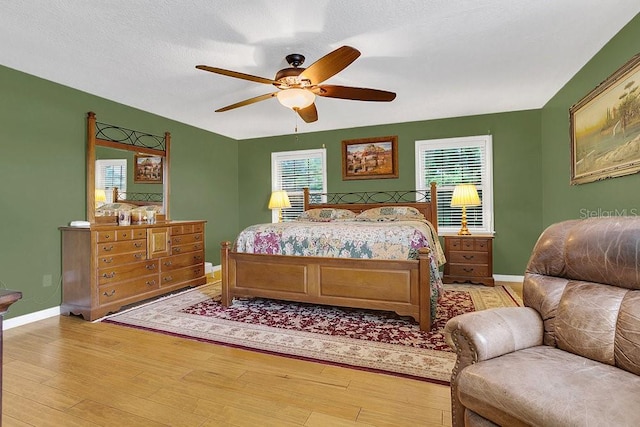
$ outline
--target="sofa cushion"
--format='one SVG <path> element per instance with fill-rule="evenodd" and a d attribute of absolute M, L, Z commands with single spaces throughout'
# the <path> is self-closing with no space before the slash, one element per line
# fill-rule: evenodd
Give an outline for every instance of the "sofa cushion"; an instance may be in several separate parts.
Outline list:
<path fill-rule="evenodd" d="M 544 426 L 625 425 L 640 425 L 640 411 L 628 409 L 637 408 L 640 391 L 640 377 L 626 371 L 549 346 L 536 346 L 468 366 L 460 372 L 458 379 L 458 398 L 465 407 L 498 424 L 503 424 L 506 416 L 521 423 Z"/>
<path fill-rule="evenodd" d="M 558 307 L 555 325 L 558 348 L 604 363 L 615 365 L 614 346 L 617 320 L 622 301 L 629 290 L 618 287 L 592 283 L 571 281 L 566 285 Z"/>

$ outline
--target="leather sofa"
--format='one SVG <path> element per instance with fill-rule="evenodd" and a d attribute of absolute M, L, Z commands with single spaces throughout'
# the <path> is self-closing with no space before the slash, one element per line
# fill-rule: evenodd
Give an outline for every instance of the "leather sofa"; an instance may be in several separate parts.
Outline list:
<path fill-rule="evenodd" d="M 526 268 L 523 289 L 524 307 L 501 308 L 469 313 L 450 319 L 444 328 L 447 341 L 458 355 L 451 380 L 453 426 L 640 426 L 640 218 L 616 217 L 564 221 L 548 227 L 538 239 Z"/>

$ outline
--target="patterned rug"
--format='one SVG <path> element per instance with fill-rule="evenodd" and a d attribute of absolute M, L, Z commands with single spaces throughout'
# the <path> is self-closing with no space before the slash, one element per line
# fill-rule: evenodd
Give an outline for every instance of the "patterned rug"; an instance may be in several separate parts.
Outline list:
<path fill-rule="evenodd" d="M 444 341 L 443 330 L 447 320 L 458 314 L 495 307 L 523 305 L 520 299 L 508 286 L 489 287 L 469 285 L 445 285 L 445 292 L 439 304 L 436 323 L 430 332 L 421 332 L 415 320 L 389 312 L 335 307 L 262 299 L 236 299 L 231 307 L 225 308 L 220 305 L 220 283 L 216 282 L 163 298 L 102 319 L 103 322 L 134 327 L 212 343 L 221 344 L 279 355 L 448 384 L 456 356 Z"/>

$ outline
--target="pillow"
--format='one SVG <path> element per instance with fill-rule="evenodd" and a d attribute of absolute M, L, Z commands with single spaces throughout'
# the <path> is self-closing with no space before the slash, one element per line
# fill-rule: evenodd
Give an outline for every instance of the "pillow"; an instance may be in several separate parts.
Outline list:
<path fill-rule="evenodd" d="M 143 206 L 134 208 L 133 211 L 155 211 L 156 213 L 160 213 L 162 209 L 162 206 L 158 205 L 147 205 Z"/>
<path fill-rule="evenodd" d="M 315 209 L 310 209 L 303 212 L 297 219 L 299 221 L 327 222 L 334 221 L 354 219 L 357 215 L 355 213 L 349 210 L 345 209 L 323 208 L 317 208 Z"/>
<path fill-rule="evenodd" d="M 422 220 L 426 220 L 423 214 L 415 208 L 406 206 L 386 206 L 382 207 L 372 208 L 364 211 L 357 216 L 355 220 L 362 221 L 399 221 Z"/>
<path fill-rule="evenodd" d="M 126 203 L 109 203 L 111 204 L 106 204 L 102 205 L 95 210 L 98 212 L 106 211 L 127 210 L 131 210 L 135 208 L 137 206 Z"/>

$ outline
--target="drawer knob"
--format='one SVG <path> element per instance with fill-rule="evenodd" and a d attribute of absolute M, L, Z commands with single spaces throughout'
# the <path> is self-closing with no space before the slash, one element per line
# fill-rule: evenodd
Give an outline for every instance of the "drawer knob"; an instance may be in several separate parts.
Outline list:
<path fill-rule="evenodd" d="M 101 260 L 105 263 L 111 263 L 113 262 L 113 258 L 104 258 Z"/>
<path fill-rule="evenodd" d="M 463 255 L 463 257 L 467 260 L 472 260 L 474 257 L 474 255 Z"/>
<path fill-rule="evenodd" d="M 174 250 L 173 248 L 174 252 L 179 253 L 181 252 L 181 248 L 174 248 Z"/>
<path fill-rule="evenodd" d="M 148 281 L 145 283 L 149 286 L 154 286 L 155 284 L 155 280 L 150 280 L 152 281 Z"/>
<path fill-rule="evenodd" d="M 143 255 L 144 254 L 138 253 L 137 253 L 133 256 L 137 259 L 141 259 Z"/>
<path fill-rule="evenodd" d="M 137 249 L 138 248 L 142 247 L 142 243 L 138 242 L 134 243 L 134 245 Z"/>
<path fill-rule="evenodd" d="M 147 270 L 152 270 L 156 268 L 156 264 L 147 264 L 146 267 Z"/>
<path fill-rule="evenodd" d="M 196 235 L 195 238 L 195 240 L 200 240 L 201 239 L 201 235 Z"/>
<path fill-rule="evenodd" d="M 113 245 L 109 246 L 108 247 L 106 246 L 103 247 L 103 250 L 109 252 L 107 251 L 111 251 L 113 249 Z"/>
<path fill-rule="evenodd" d="M 474 268 L 463 268 L 464 271 L 468 273 L 473 272 Z"/>
<path fill-rule="evenodd" d="M 174 240 L 175 243 L 179 243 L 181 242 L 181 238 L 177 237 L 175 237 Z"/>
<path fill-rule="evenodd" d="M 174 279 L 170 276 L 166 276 L 164 279 L 165 282 L 169 282 L 173 280 Z"/>
<path fill-rule="evenodd" d="M 103 294 L 104 296 L 109 297 L 113 296 L 116 292 L 116 290 L 114 289 L 112 290 L 110 291 L 112 292 L 107 292 L 106 290 Z"/>
<path fill-rule="evenodd" d="M 193 257 L 194 259 L 194 260 L 198 261 L 202 259 L 202 256 L 198 255 L 197 255 Z"/>
<path fill-rule="evenodd" d="M 109 273 L 105 273 L 101 276 L 104 278 L 111 278 L 115 277 L 116 273 L 117 272 L 113 272 Z"/>
<path fill-rule="evenodd" d="M 165 266 L 170 266 L 172 265 L 172 261 L 167 261 L 165 262 L 164 263 Z"/>

